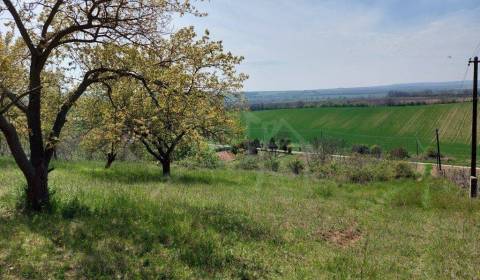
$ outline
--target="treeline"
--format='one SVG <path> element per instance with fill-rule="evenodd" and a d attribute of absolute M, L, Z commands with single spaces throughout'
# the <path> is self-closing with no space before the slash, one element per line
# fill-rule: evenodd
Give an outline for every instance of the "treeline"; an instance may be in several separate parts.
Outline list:
<path fill-rule="evenodd" d="M 304 101 L 304 100 L 280 102 L 269 102 L 253 103 L 249 105 L 250 110 L 254 111 L 280 109 L 311 108 L 334 107 L 361 107 L 384 106 L 415 106 L 433 104 L 445 104 L 452 103 L 467 102 L 471 100 L 471 90 L 442 90 L 440 91 L 427 90 L 423 91 L 389 91 L 385 97 L 369 97 L 347 98 L 333 98 L 325 100 L 313 101 Z"/>
<path fill-rule="evenodd" d="M 470 97 L 473 91 L 469 90 L 446 90 L 436 91 L 432 90 L 414 91 L 401 91 L 396 90 L 388 92 L 387 97 L 397 98 L 408 97 L 439 97 L 443 98 L 454 97 Z"/>

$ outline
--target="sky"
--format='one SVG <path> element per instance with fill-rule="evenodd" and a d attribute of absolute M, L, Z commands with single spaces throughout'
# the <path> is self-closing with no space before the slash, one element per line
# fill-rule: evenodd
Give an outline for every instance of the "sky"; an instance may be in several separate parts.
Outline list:
<path fill-rule="evenodd" d="M 195 26 L 200 35 L 207 28 L 214 40 L 223 40 L 225 48 L 235 54 L 244 56 L 245 60 L 238 70 L 251 76 L 245 84 L 245 90 L 252 91 L 275 90 L 297 90 L 381 85 L 401 83 L 453 81 L 464 80 L 468 58 L 480 53 L 480 0 L 209 0 L 196 4 L 200 11 L 209 13 L 206 17 L 185 16 L 174 21 L 175 28 L 191 25 Z"/>

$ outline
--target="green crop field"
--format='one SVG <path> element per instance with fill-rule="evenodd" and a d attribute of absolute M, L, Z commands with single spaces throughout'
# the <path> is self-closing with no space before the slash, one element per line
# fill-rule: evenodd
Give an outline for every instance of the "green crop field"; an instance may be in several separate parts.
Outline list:
<path fill-rule="evenodd" d="M 287 137 L 297 144 L 308 143 L 311 139 L 322 135 L 344 140 L 350 145 L 354 144 L 379 145 L 385 149 L 389 149 L 402 146 L 408 149 L 413 155 L 417 151 L 417 139 L 420 153 L 435 145 L 435 129 L 439 127 L 442 154 L 455 158 L 458 162 L 465 161 L 468 157 L 470 149 L 471 113 L 471 103 L 455 103 L 450 104 L 392 107 L 346 107 L 291 109 L 272 110 L 249 112 L 242 114 L 242 120 L 247 128 L 247 134 L 250 139 L 257 138 L 263 141 L 267 141 L 273 136 L 277 138 Z"/>

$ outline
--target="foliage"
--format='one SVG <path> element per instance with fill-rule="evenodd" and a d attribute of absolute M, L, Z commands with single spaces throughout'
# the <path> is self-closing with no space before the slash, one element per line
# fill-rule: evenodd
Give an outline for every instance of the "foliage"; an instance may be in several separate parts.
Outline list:
<path fill-rule="evenodd" d="M 0 129 L 7 139 L 12 155 L 27 181 L 26 198 L 33 209 L 39 211 L 44 208 L 48 208 L 50 202 L 48 180 L 51 160 L 54 156 L 63 131 L 67 124 L 68 115 L 78 100 L 93 86 L 110 82 L 126 76 L 139 78 L 131 68 L 119 67 L 119 63 L 111 64 L 109 60 L 119 61 L 115 54 L 126 45 L 131 45 L 143 51 L 155 49 L 159 52 L 163 51 L 161 44 L 151 43 L 164 41 L 163 35 L 169 28 L 172 14 L 189 14 L 202 15 L 187 1 L 170 0 L 154 1 L 145 0 L 133 1 L 122 0 L 114 1 L 88 0 L 58 1 L 18 1 L 4 0 L 0 6 L 1 22 L 13 31 L 1 42 L 0 50 L 0 72 L 4 72 L 6 79 L 0 82 Z M 96 49 L 109 49 L 100 56 Z M 26 86 L 26 90 L 19 90 L 15 85 Z M 28 138 L 23 144 L 22 137 Z M 12 86 L 12 78 L 17 79 Z"/>
<path fill-rule="evenodd" d="M 370 154 L 370 148 L 367 146 L 362 144 L 358 145 L 359 144 L 352 146 L 352 153 L 355 153 L 361 155 L 366 155 Z"/>
<path fill-rule="evenodd" d="M 389 151 L 389 154 L 392 159 L 405 159 L 410 157 L 408 152 L 405 148 L 401 147 L 397 147 L 399 148 L 395 148 Z"/>
<path fill-rule="evenodd" d="M 181 159 L 179 163 L 183 166 L 190 168 L 194 168 L 198 167 L 200 168 L 215 169 L 221 167 L 222 163 L 217 155 L 214 150 L 210 148 L 207 144 L 203 143 L 194 148 L 190 150 L 185 158 Z"/>
<path fill-rule="evenodd" d="M 372 145 L 374 146 L 370 147 L 370 151 L 371 155 L 377 158 L 381 158 L 383 150 L 382 149 L 379 145 Z"/>
<path fill-rule="evenodd" d="M 122 57 L 122 62 L 139 72 L 141 82 L 134 82 L 139 78 L 127 79 L 125 83 L 112 89 L 121 93 L 111 95 L 111 100 L 119 110 L 124 112 L 126 125 L 134 135 L 154 158 L 162 163 L 165 175 L 169 175 L 169 167 L 176 149 L 184 145 L 194 145 L 207 140 L 223 143 L 239 134 L 241 130 L 232 106 L 227 106 L 232 99 L 237 100 L 243 82 L 248 76 L 236 72 L 236 66 L 244 59 L 224 51 L 222 43 L 210 39 L 207 31 L 199 40 L 192 27 L 179 30 L 163 43 L 162 51 L 143 52 L 133 47 L 124 49 L 117 56 Z M 98 49 L 101 54 L 109 52 L 108 46 Z M 114 58 L 110 63 L 114 65 L 118 62 Z"/>
<path fill-rule="evenodd" d="M 307 156 L 307 163 L 310 169 L 314 169 L 321 165 L 325 164 L 327 161 L 331 160 L 331 156 L 336 154 L 340 152 L 345 145 L 344 141 L 338 139 L 327 137 L 322 136 L 320 137 L 315 137 L 312 141 L 310 147 L 305 149 L 308 151 Z"/>
<path fill-rule="evenodd" d="M 303 171 L 305 168 L 304 164 L 301 160 L 297 159 L 294 160 L 289 162 L 288 165 L 289 169 L 296 175 L 300 175 Z"/>
<path fill-rule="evenodd" d="M 380 182 L 391 181 L 395 179 L 408 178 L 415 178 L 416 174 L 413 168 L 409 163 L 389 161 L 390 160 L 379 160 L 366 157 L 355 157 L 347 160 L 335 160 L 318 166 L 314 169 L 311 170 L 314 175 L 322 179 L 334 179 L 340 182 L 345 182 L 361 184 L 365 184 L 373 182 Z"/>
<path fill-rule="evenodd" d="M 276 143 L 275 138 L 272 137 L 269 141 L 268 146 L 268 150 L 272 152 L 276 151 L 278 149 L 278 145 Z"/>
<path fill-rule="evenodd" d="M 290 148 L 290 152 L 291 150 L 291 140 L 287 138 L 281 138 L 279 142 L 279 149 L 285 152 L 288 152 Z"/>
<path fill-rule="evenodd" d="M 400 178 L 415 178 L 416 176 L 415 172 L 412 167 L 411 164 L 403 162 L 400 162 L 395 164 L 395 178 L 399 179 Z"/>
<path fill-rule="evenodd" d="M 121 105 L 115 104 L 113 100 L 125 99 L 128 98 L 129 92 L 132 88 L 126 80 L 122 80 L 110 86 L 96 87 L 96 91 L 87 96 L 80 101 L 75 111 L 75 125 L 86 131 L 81 139 L 81 145 L 89 154 L 100 153 L 108 158 L 112 157 L 115 158 L 120 151 L 133 142 L 133 136 L 127 125 L 127 112 L 125 107 Z"/>
<path fill-rule="evenodd" d="M 255 170 L 259 169 L 259 164 L 257 156 L 242 156 L 237 159 L 236 166 L 237 168 L 245 170 Z"/>
<path fill-rule="evenodd" d="M 265 169 L 270 170 L 268 171 L 278 172 L 280 168 L 280 161 L 274 154 L 267 152 L 266 154 L 265 152 L 262 158 Z"/>
<path fill-rule="evenodd" d="M 436 148 L 430 147 L 429 147 L 425 153 L 426 158 L 434 159 L 438 157 L 438 152 Z M 444 155 L 440 153 L 440 157 L 444 158 Z"/>

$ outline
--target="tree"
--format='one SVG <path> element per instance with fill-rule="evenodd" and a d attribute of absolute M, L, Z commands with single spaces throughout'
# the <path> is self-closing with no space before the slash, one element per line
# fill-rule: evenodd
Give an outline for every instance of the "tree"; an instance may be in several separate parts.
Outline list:
<path fill-rule="evenodd" d="M 133 48 L 118 56 L 139 66 L 140 77 L 133 77 L 139 81 L 139 89 L 121 87 L 132 93 L 127 105 L 122 99 L 127 117 L 127 124 L 138 139 L 152 156 L 162 164 L 163 176 L 169 176 L 171 164 L 175 150 L 182 145 L 194 145 L 206 140 L 222 141 L 237 130 L 237 115 L 230 101 L 237 100 L 238 92 L 247 76 L 236 72 L 236 66 L 244 59 L 223 51 L 222 42 L 210 40 L 208 32 L 198 40 L 193 28 L 186 28 L 175 33 L 160 49 L 165 51 L 154 50 L 149 52 L 140 52 Z"/>
<path fill-rule="evenodd" d="M 272 137 L 269 142 L 268 144 L 268 148 L 271 152 L 275 152 L 275 154 L 278 148 L 278 145 L 277 145 L 274 137 Z"/>
<path fill-rule="evenodd" d="M 81 139 L 81 143 L 84 148 L 91 153 L 100 152 L 105 156 L 106 160 L 105 168 L 109 169 L 116 159 L 121 149 L 126 147 L 132 140 L 131 134 L 126 123 L 126 116 L 128 108 L 128 104 L 121 104 L 122 100 L 127 100 L 129 96 L 117 96 L 120 94 L 129 94 L 130 81 L 124 80 L 113 84 L 113 87 L 107 83 L 100 85 L 103 87 L 97 87 L 97 90 L 79 102 L 76 114 L 78 117 L 79 126 L 86 131 Z"/>
<path fill-rule="evenodd" d="M 146 48 L 155 45 L 160 41 L 172 13 L 198 13 L 187 0 L 69 0 L 21 1 L 1 0 L 0 13 L 6 20 L 9 26 L 14 27 L 28 53 L 24 67 L 27 74 L 25 80 L 26 88 L 25 92 L 16 92 L 6 84 L 1 84 L 2 96 L 7 96 L 10 101 L 7 106 L 15 106 L 25 120 L 22 124 L 16 123 L 14 118 L 5 114 L 5 104 L 0 112 L 0 128 L 8 143 L 11 153 L 26 179 L 27 183 L 26 193 L 27 207 L 39 211 L 49 205 L 48 175 L 50 163 L 69 112 L 77 101 L 91 85 L 111 80 L 127 74 L 128 71 L 112 71 L 103 67 L 93 68 L 86 68 L 77 62 L 94 47 L 105 44 L 120 46 L 128 44 Z M 52 106 L 47 102 L 44 90 L 46 83 L 44 74 L 48 71 L 63 75 L 56 86 L 61 90 L 62 104 L 58 107 Z M 42 124 L 42 108 L 52 111 L 55 118 L 48 131 L 44 131 L 46 124 Z M 27 126 L 29 157 L 19 139 L 19 130 L 22 125 Z"/>

